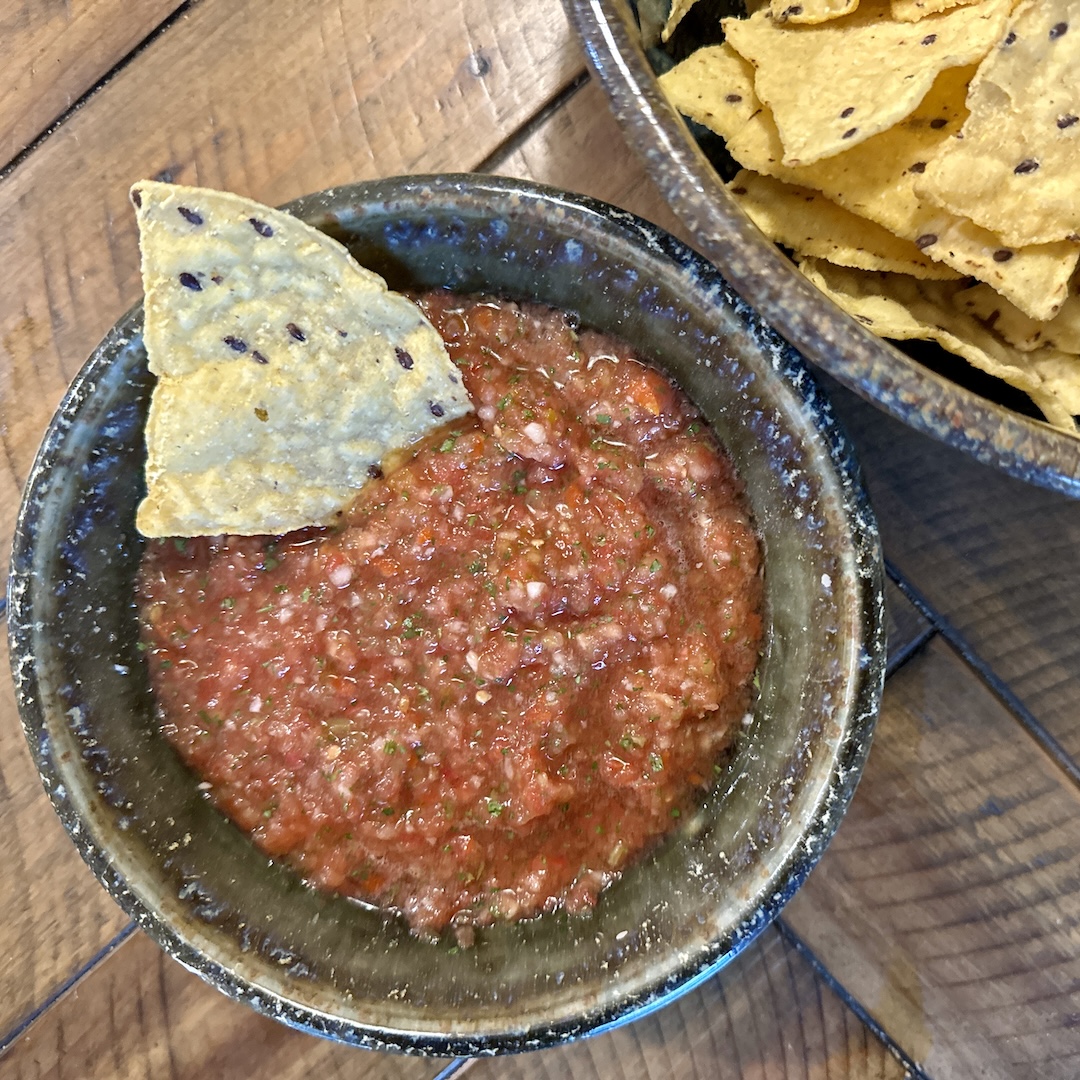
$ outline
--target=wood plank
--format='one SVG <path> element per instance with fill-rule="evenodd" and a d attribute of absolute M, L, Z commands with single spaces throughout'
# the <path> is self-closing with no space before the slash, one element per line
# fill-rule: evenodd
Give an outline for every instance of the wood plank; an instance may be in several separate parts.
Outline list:
<path fill-rule="evenodd" d="M 362 1053 L 288 1030 L 221 996 L 167 958 L 141 933 L 131 939 L 27 1031 L 2 1060 L 4 1075 L 23 1080 L 47 1080 L 65 1075 L 115 1080 L 168 1073 L 172 1080 L 273 1075 L 285 1079 L 313 1074 L 331 1077 L 356 1075 L 348 1070 L 361 1069 L 365 1077 L 402 1080 L 432 1076 L 446 1063 Z M 809 963 L 772 927 L 718 977 L 658 1013 L 615 1032 L 559 1048 L 509 1059 L 474 1061 L 465 1072 L 471 1078 L 621 1077 L 625 1080 L 656 1077 L 781 1077 L 884 1080 L 905 1075 L 902 1064 L 814 972 Z"/>
<path fill-rule="evenodd" d="M 1010 478 L 936 442 L 918 435 L 830 381 L 828 390 L 856 444 L 890 559 L 961 636 L 1080 765 L 1080 726 L 1076 722 L 1080 650 L 1080 503 Z"/>
<path fill-rule="evenodd" d="M 326 1080 L 348 1080 L 361 1075 L 367 1080 L 428 1080 L 449 1063 L 444 1059 L 424 1059 L 356 1049 L 296 1031 L 223 996 L 164 954 L 150 939 L 139 931 L 44 1015 L 0 1059 L 0 1071 L 12 1080 L 45 1080 L 76 1076 L 83 1080 L 121 1080 L 165 1076 L 173 1080 L 239 1080 L 271 1076 L 278 1080 L 304 1080 L 311 1075 Z"/>
<path fill-rule="evenodd" d="M 101 950 L 129 921 L 99 885 L 67 837 L 44 792 L 19 725 L 10 679 L 6 633 L 0 633 L 0 774 L 0 805 L 2 812 L 0 835 L 0 911 L 4 911 L 0 932 L 0 1043 L 12 1028 Z"/>
<path fill-rule="evenodd" d="M 905 1076 L 904 1066 L 815 973 L 809 962 L 773 926 L 715 978 L 657 1013 L 602 1036 L 503 1061 L 477 1060 L 466 1069 L 467 1080 L 552 1080 L 556 1078 L 642 1080 L 677 1077 L 681 1080 L 743 1078 L 797 1078 L 801 1080 L 883 1080 Z"/>
<path fill-rule="evenodd" d="M 918 642 L 925 637 L 930 627 L 928 620 L 924 617 L 891 580 L 886 580 L 886 603 L 887 654 L 889 658 L 889 670 L 893 668 L 897 659 L 901 658 Z"/>
<path fill-rule="evenodd" d="M 899 1045 L 936 1080 L 1016 1077 L 1073 1078 L 1080 1074 L 1080 805 L 1076 790 L 940 636 L 887 682 L 884 708 L 867 766 L 850 811 L 821 862 L 784 913 L 788 924 Z"/>
<path fill-rule="evenodd" d="M 133 179 L 166 172 L 176 180 L 224 186 L 273 202 L 348 180 L 413 171 L 466 169 L 480 161 L 582 69 L 582 60 L 557 0 L 541 0 L 520 20 L 514 0 L 385 5 L 363 0 L 300 5 L 205 0 L 147 48 L 0 184 L 0 257 L 7 285 L 0 298 L 0 572 L 5 572 L 10 535 L 22 483 L 48 419 L 68 382 L 104 331 L 138 296 L 137 245 L 125 192 Z M 8 917 L 0 923 L 0 1037 L 101 948 L 124 922 L 118 911 L 82 866 L 51 812 L 22 742 L 7 676 L 0 691 L 0 775 L 5 786 L 2 851 L 23 872 L 3 874 L 0 895 Z"/>
<path fill-rule="evenodd" d="M 538 0 L 523 19 L 515 0 L 469 0 L 440 4 L 417 0 L 388 5 L 368 0 L 327 0 L 306 4 L 203 0 L 129 64 L 0 185 L 0 258 L 7 286 L 0 297 L 0 572 L 4 566 L 20 489 L 45 426 L 65 387 L 105 331 L 139 296 L 137 237 L 126 193 L 131 183 L 148 175 L 227 188 L 273 203 L 344 182 L 400 173 L 471 169 L 583 69 L 583 58 L 557 0 Z"/>
<path fill-rule="evenodd" d="M 505 157 L 497 161 L 492 170 L 498 174 L 526 178 L 601 199 L 637 214 L 686 240 L 687 234 L 659 191 L 648 178 L 641 163 L 625 142 L 620 128 L 612 115 L 605 95 L 595 80 L 590 80 L 573 97 Z"/>
<path fill-rule="evenodd" d="M 125 0 L 82 0 L 73 4 L 65 2 L 26 2 L 6 5 L 0 12 L 0 40 L 4 46 L 4 63 L 0 73 L 0 167 L 7 164 L 181 5 L 179 0 L 141 0 L 137 5 Z"/>

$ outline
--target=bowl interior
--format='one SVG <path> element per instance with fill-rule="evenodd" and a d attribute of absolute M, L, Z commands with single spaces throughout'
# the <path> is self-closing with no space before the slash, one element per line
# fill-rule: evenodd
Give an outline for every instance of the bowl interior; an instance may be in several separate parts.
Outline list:
<path fill-rule="evenodd" d="M 845 440 L 801 359 L 755 317 L 708 264 L 664 233 L 618 210 L 516 181 L 447 176 L 389 181 L 338 189 L 300 200 L 290 209 L 340 238 L 395 288 L 440 286 L 543 302 L 579 313 L 583 323 L 620 335 L 669 371 L 699 405 L 736 461 L 747 486 L 766 554 L 767 645 L 754 720 L 703 809 L 605 893 L 591 916 L 558 915 L 481 930 L 471 949 L 419 940 L 395 917 L 307 889 L 292 872 L 267 860 L 199 795 L 194 778 L 158 733 L 138 638 L 132 586 L 143 545 L 134 528 L 134 509 L 143 492 L 142 430 L 150 392 L 137 308 L 109 334 L 70 389 L 35 462 L 18 527 L 10 589 L 12 664 L 25 727 L 52 800 L 83 855 L 120 903 L 177 958 L 229 993 L 296 1026 L 365 1045 L 444 1053 L 494 1052 L 540 1045 L 636 1015 L 692 984 L 739 950 L 776 912 L 818 858 L 848 802 L 868 747 L 883 676 L 881 562 L 876 530 Z"/>
<path fill-rule="evenodd" d="M 745 12 L 742 0 L 696 0 L 667 43 L 660 44 L 660 31 L 671 5 L 668 0 L 562 0 L 629 144 L 638 152 L 655 184 L 691 233 L 695 243 L 769 323 L 838 381 L 910 426 L 1021 479 L 1080 498 L 1080 439 L 1043 424 L 1026 397 L 934 346 L 918 343 L 906 353 L 872 334 L 815 289 L 745 215 L 723 186 L 737 169 L 719 137 L 700 126 L 687 123 L 667 101 L 655 76 L 699 47 L 721 40 L 720 18 Z"/>

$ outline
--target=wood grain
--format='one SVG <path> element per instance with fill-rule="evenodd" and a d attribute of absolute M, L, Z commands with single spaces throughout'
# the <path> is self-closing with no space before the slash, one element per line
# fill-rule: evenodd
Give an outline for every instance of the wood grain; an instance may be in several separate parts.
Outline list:
<path fill-rule="evenodd" d="M 588 1040 L 503 1061 L 476 1060 L 463 1072 L 467 1080 L 553 1080 L 571 1077 L 575 1080 L 651 1080 L 657 1078 L 728 1080 L 756 1078 L 812 1080 L 886 1080 L 905 1076 L 904 1067 L 815 973 L 812 967 L 773 927 L 768 928 L 756 942 L 712 980 L 657 1013 L 615 1031 Z"/>
<path fill-rule="evenodd" d="M 643 166 L 627 145 L 598 84 L 591 79 L 566 104 L 494 165 L 493 172 L 530 179 L 611 202 L 657 224 L 685 240 L 686 233 L 665 200 L 646 175 Z"/>
<path fill-rule="evenodd" d="M 448 1064 L 447 1060 L 414 1058 L 347 1047 L 291 1029 L 221 995 L 164 954 L 148 937 L 139 932 L 35 1023 L 0 1059 L 0 1073 L 12 1080 L 58 1080 L 66 1076 L 84 1080 L 134 1080 L 147 1077 L 167 1077 L 171 1080 L 245 1080 L 269 1076 L 279 1080 L 303 1080 L 314 1075 L 322 1080 L 428 1080 Z"/>
<path fill-rule="evenodd" d="M 67 384 L 106 330 L 140 295 L 135 227 L 126 194 L 131 182 L 149 175 L 226 188 L 273 203 L 346 181 L 411 172 L 469 169 L 489 155 L 503 140 L 580 72 L 584 62 L 557 0 L 467 0 L 439 5 L 418 0 L 387 5 L 365 0 L 321 0 L 311 3 L 205 0 L 149 46 L 0 184 L 0 260 L 7 284 L 0 297 L 0 572 L 3 568 L 20 489 L 46 424 Z"/>
<path fill-rule="evenodd" d="M 32 1026 L 0 1062 L 5 1075 L 18 1080 L 58 1080 L 62 1076 L 107 1080 L 166 1075 L 172 1080 L 225 1080 L 274 1074 L 280 1080 L 311 1075 L 330 1078 L 362 1075 L 369 1080 L 410 1080 L 434 1076 L 445 1063 L 356 1051 L 292 1031 L 224 998 L 170 960 L 140 932 Z M 801 1080 L 887 1080 L 904 1076 L 904 1068 L 843 1002 L 817 977 L 809 963 L 772 927 L 717 978 L 656 1014 L 618 1031 L 567 1046 L 515 1058 L 472 1062 L 463 1073 L 470 1078 L 622 1077 L 626 1080 L 666 1076 L 713 1078 L 789 1077 Z"/>
<path fill-rule="evenodd" d="M 916 434 L 830 381 L 829 393 L 855 441 L 890 560 L 1070 754 L 1080 765 L 1080 727 L 1077 723 L 1077 689 L 1080 673 L 1080 502 L 1016 481 L 936 442 Z"/>
<path fill-rule="evenodd" d="M 886 608 L 887 652 L 890 670 L 918 643 L 925 638 L 930 628 L 930 623 L 914 606 L 892 581 L 887 581 L 885 590 Z"/>
<path fill-rule="evenodd" d="M 824 858 L 786 910 L 785 919 L 843 985 L 861 1002 L 899 1045 L 936 1080 L 970 1078 L 1074 1078 L 1080 1074 L 1080 808 L 1077 791 L 940 636 L 888 680 L 883 711 L 868 764 L 850 810 Z"/>
<path fill-rule="evenodd" d="M 176 9 L 181 6 L 179 0 L 141 0 L 135 5 L 126 0 L 17 0 L 0 8 L 0 40 L 3 44 L 4 61 L 0 71 L 0 168 L 9 162 Z"/>
<path fill-rule="evenodd" d="M 11 687 L 6 633 L 0 633 L 0 801 L 3 826 L 0 830 L 0 905 L 0 958 L 0 1043 L 15 1025 L 101 950 L 127 923 L 126 917 L 96 881 L 67 837 L 44 792 L 22 734 Z"/>

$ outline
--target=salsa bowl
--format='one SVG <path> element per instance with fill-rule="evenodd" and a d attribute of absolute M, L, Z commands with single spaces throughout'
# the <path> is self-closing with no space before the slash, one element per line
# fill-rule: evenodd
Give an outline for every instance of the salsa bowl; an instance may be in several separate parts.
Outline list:
<path fill-rule="evenodd" d="M 152 384 L 141 339 L 141 308 L 125 315 L 92 355 L 59 407 L 31 471 L 17 527 L 9 589 L 9 629 L 14 681 L 27 738 L 49 796 L 78 850 L 114 898 L 169 954 L 226 994 L 295 1027 L 359 1046 L 435 1054 L 483 1054 L 530 1049 L 607 1028 L 644 1014 L 705 979 L 744 948 L 780 910 L 821 855 L 852 796 L 869 747 L 884 678 L 882 566 L 878 537 L 850 446 L 801 358 L 761 321 L 706 261 L 657 228 L 610 206 L 513 179 L 446 176 L 403 178 L 337 188 L 298 200 L 287 209 L 338 238 L 394 288 L 438 287 L 545 303 L 575 313 L 584 325 L 619 335 L 668 372 L 700 408 L 742 475 L 765 555 L 765 639 L 755 709 L 718 781 L 696 812 L 607 889 L 589 915 L 555 914 L 479 928 L 472 947 L 414 936 L 401 917 L 305 886 L 295 872 L 263 855 L 203 797 L 193 776 L 159 732 L 138 632 L 135 583 L 143 542 L 135 528 L 135 508 L 143 492 L 143 430 Z"/>

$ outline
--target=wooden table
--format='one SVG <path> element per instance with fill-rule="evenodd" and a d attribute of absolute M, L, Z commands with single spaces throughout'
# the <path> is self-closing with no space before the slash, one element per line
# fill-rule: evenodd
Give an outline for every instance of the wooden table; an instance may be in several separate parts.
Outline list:
<path fill-rule="evenodd" d="M 1080 505 L 1012 481 L 909 431 L 833 385 L 837 407 L 856 440 L 883 532 L 890 576 L 890 675 L 873 752 L 851 810 L 821 864 L 775 925 L 719 976 L 661 1012 L 612 1034 L 516 1059 L 447 1062 L 365 1053 L 292 1032 L 222 997 L 168 959 L 124 917 L 78 858 L 44 796 L 19 728 L 5 661 L 0 681 L 0 1067 L 3 1077 L 309 1077 L 620 1077 L 1078 1077 L 1080 1063 Z M 39 439 L 66 385 L 105 330 L 140 296 L 135 226 L 125 195 L 132 180 L 151 177 L 229 188 L 272 203 L 345 181 L 410 172 L 484 170 L 533 178 L 610 200 L 680 232 L 624 143 L 556 0 L 187 0 L 76 0 L 72 3 L 8 3 L 0 8 L 0 427 L 0 533 L 6 555 L 20 492 Z"/>

